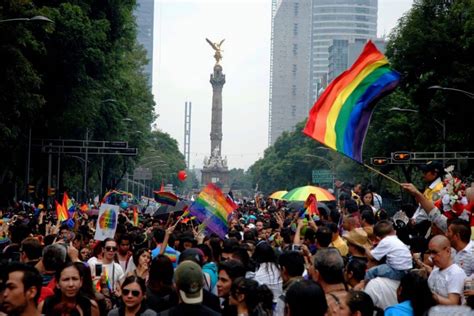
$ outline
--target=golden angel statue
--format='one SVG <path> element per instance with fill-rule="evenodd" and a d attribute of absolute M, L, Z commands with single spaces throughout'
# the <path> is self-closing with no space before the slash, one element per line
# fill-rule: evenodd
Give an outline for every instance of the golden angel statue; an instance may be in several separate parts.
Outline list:
<path fill-rule="evenodd" d="M 224 50 L 221 50 L 221 46 L 225 39 L 221 40 L 220 43 L 214 43 L 210 41 L 210 40 L 206 38 L 206 40 L 215 51 L 214 57 L 216 60 L 216 65 L 220 63 L 219 62 L 222 58 L 222 54 L 220 53 Z"/>

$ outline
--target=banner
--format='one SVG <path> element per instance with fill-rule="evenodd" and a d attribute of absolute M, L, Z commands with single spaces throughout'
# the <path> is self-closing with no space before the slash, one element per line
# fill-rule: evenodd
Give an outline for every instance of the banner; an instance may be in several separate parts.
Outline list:
<path fill-rule="evenodd" d="M 99 216 L 97 222 L 95 235 L 94 239 L 102 241 L 108 238 L 114 238 L 116 229 L 117 227 L 119 210 L 119 206 L 115 205 L 105 204 L 101 204 L 99 211 Z"/>

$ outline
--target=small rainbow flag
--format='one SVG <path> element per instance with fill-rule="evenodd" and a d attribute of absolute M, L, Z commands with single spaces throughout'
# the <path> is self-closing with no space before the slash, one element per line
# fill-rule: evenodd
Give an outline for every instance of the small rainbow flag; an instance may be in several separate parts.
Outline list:
<path fill-rule="evenodd" d="M 317 206 L 317 200 L 315 194 L 311 193 L 313 194 L 310 194 L 304 204 L 304 206 L 306 209 L 305 215 L 306 214 L 311 216 L 316 215 L 320 216 L 319 215 L 319 212 Z"/>
<path fill-rule="evenodd" d="M 188 222 L 196 219 L 196 216 L 190 216 L 192 217 L 187 217 L 182 220 L 181 222 L 185 224 L 188 223 Z"/>
<path fill-rule="evenodd" d="M 169 205 L 176 206 L 177 203 L 179 199 L 176 195 L 170 192 L 158 191 L 154 191 L 155 199 L 156 202 L 163 204 Z"/>
<path fill-rule="evenodd" d="M 219 237 L 224 238 L 227 232 L 228 226 L 228 216 L 239 206 L 234 203 L 230 197 L 224 195 L 220 189 L 215 184 L 210 183 L 201 191 L 197 198 L 190 207 L 190 212 L 194 217 L 195 215 L 200 222 L 206 222 L 206 228 L 211 231 L 217 234 Z"/>
<path fill-rule="evenodd" d="M 109 291 L 112 292 L 112 287 L 110 279 L 108 276 L 107 270 L 104 266 L 103 268 L 103 272 L 105 280 L 105 284 L 106 284 Z M 101 283 L 99 280 L 96 285 L 96 289 L 99 293 L 101 290 Z"/>
<path fill-rule="evenodd" d="M 63 196 L 63 200 L 62 205 L 66 211 L 70 213 L 74 212 L 75 208 L 75 206 L 71 199 L 68 196 L 67 192 L 64 192 Z"/>
<path fill-rule="evenodd" d="M 378 100 L 395 89 L 400 79 L 400 74 L 390 68 L 387 59 L 369 39 L 361 54 L 352 66 L 331 82 L 316 102 L 310 111 L 309 117 L 303 132 L 310 137 L 362 164 L 362 148 L 372 113 Z"/>
<path fill-rule="evenodd" d="M 68 212 L 66 210 L 63 205 L 59 204 L 55 199 L 56 212 L 58 221 L 61 222 L 68 220 L 69 216 Z"/>

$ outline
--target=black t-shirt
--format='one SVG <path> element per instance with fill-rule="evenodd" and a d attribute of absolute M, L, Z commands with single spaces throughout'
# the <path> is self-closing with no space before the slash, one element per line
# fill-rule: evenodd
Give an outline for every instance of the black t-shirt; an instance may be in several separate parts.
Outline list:
<path fill-rule="evenodd" d="M 221 314 L 201 304 L 179 304 L 179 305 L 158 314 L 158 316 L 213 316 L 220 316 Z"/>

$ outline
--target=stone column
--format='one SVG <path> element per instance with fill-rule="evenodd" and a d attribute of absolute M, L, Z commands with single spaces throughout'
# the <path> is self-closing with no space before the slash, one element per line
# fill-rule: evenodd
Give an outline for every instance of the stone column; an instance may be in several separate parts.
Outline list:
<path fill-rule="evenodd" d="M 214 67 L 214 71 L 210 78 L 210 82 L 213 88 L 212 109 L 211 131 L 210 135 L 211 143 L 211 156 L 217 157 L 221 157 L 222 128 L 222 89 L 225 82 L 225 76 L 222 72 L 222 67 L 218 63 Z"/>

